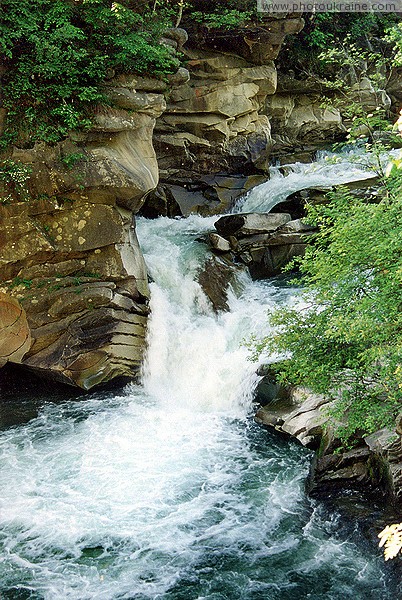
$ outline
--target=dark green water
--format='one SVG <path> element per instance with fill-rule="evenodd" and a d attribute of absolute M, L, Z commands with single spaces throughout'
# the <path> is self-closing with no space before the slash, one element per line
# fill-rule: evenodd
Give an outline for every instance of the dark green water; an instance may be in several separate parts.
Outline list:
<path fill-rule="evenodd" d="M 35 420 L 4 430 L 0 437 L 0 481 L 2 492 L 0 524 L 1 557 L 0 562 L 1 598 L 59 599 L 63 598 L 158 599 L 176 600 L 293 599 L 342 600 L 351 598 L 379 600 L 398 596 L 397 576 L 385 568 L 379 551 L 358 531 L 353 522 L 330 513 L 323 505 L 310 501 L 303 491 L 310 460 L 310 451 L 262 429 L 247 418 L 230 419 L 223 414 L 182 409 L 165 411 L 134 385 L 120 395 L 99 396 L 95 394 L 89 400 L 46 405 Z"/>
<path fill-rule="evenodd" d="M 216 316 L 211 310 L 195 278 L 203 253 L 195 238 L 212 227 L 212 220 L 195 217 L 181 221 L 163 220 L 140 222 L 138 230 L 153 280 L 149 345 L 142 386 L 129 386 L 124 390 L 67 399 L 48 388 L 37 394 L 34 381 L 2 400 L 0 412 L 4 427 L 0 434 L 0 599 L 73 600 L 335 600 L 382 600 L 400 597 L 399 575 L 385 565 L 379 549 L 362 534 L 354 521 L 343 518 L 306 498 L 304 487 L 312 455 L 302 447 L 259 428 L 250 418 L 256 366 L 248 360 L 248 351 L 241 343 L 247 334 L 270 335 L 266 312 L 286 302 L 296 301 L 282 284 L 243 281 L 244 292 L 240 298 L 230 297 L 230 311 Z"/>

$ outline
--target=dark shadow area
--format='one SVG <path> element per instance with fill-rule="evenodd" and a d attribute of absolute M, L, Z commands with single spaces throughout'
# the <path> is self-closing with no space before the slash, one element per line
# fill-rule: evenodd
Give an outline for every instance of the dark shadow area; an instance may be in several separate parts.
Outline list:
<path fill-rule="evenodd" d="M 22 366 L 8 363 L 0 371 L 0 430 L 27 422 L 37 417 L 39 410 L 48 402 L 57 404 L 69 401 L 79 401 L 88 399 L 93 393 L 93 389 L 89 392 L 53 381 L 40 378 Z M 96 388 L 95 393 L 119 390 L 128 383 L 127 378 L 117 380 Z"/>

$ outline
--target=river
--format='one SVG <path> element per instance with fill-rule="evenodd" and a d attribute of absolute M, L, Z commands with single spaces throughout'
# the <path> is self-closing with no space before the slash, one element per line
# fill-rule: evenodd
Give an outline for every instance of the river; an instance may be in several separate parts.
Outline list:
<path fill-rule="evenodd" d="M 312 452 L 253 423 L 252 397 L 257 381 L 256 368 L 243 341 L 251 335 L 270 335 L 266 313 L 283 304 L 298 302 L 298 292 L 279 279 L 268 282 L 254 282 L 243 275 L 240 295 L 230 294 L 230 312 L 214 314 L 195 278 L 205 258 L 205 246 L 198 238 L 211 229 L 217 217 L 192 216 L 187 219 L 138 220 L 137 231 L 151 275 L 151 310 L 147 357 L 143 368 L 142 385 L 130 385 L 118 392 L 93 392 L 85 400 L 41 401 L 38 414 L 25 423 L 3 427 L 0 436 L 0 599 L 98 600 L 300 600 L 384 599 L 397 596 L 398 586 L 377 550 L 351 524 L 346 526 L 339 516 L 306 496 L 304 489 Z M 262 196 L 270 206 L 283 199 L 274 193 L 277 176 L 250 194 L 243 209 L 248 211 L 254 201 L 263 211 Z M 319 178 L 320 167 L 328 169 L 323 157 L 318 165 L 294 167 L 291 172 L 311 184 L 311 168 Z M 339 182 L 339 165 L 333 164 L 332 182 Z M 346 156 L 343 170 L 352 168 Z M 277 188 L 283 193 L 284 180 Z"/>

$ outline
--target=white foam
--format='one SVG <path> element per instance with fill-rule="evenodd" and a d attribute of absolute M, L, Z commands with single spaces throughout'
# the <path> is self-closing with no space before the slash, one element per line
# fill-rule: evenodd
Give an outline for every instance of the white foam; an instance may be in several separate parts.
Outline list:
<path fill-rule="evenodd" d="M 270 179 L 251 190 L 248 195 L 237 203 L 235 212 L 269 212 L 278 204 L 286 200 L 289 195 L 301 190 L 311 188 L 329 189 L 333 186 L 363 180 L 372 179 L 376 177 L 378 173 L 377 159 L 365 153 L 363 148 L 355 148 L 340 154 L 325 152 L 319 153 L 316 161 L 312 163 L 296 163 L 279 167 L 271 167 L 270 172 Z M 389 159 L 401 151 L 394 151 L 383 155 L 382 160 L 384 169 Z"/>
<path fill-rule="evenodd" d="M 215 315 L 195 278 L 205 258 L 205 247 L 194 239 L 212 228 L 215 218 L 191 217 L 185 220 L 158 219 L 152 222 L 139 221 L 138 232 L 153 279 L 148 355 L 144 369 L 144 387 L 129 385 L 124 394 L 109 397 L 94 395 L 84 403 L 47 405 L 36 420 L 0 434 L 0 545 L 0 580 L 2 588 L 22 586 L 42 595 L 45 600 L 103 600 L 161 598 L 182 578 L 194 577 L 196 582 L 220 581 L 239 596 L 297 588 L 291 577 L 291 569 L 317 571 L 316 553 L 326 568 L 349 562 L 364 586 L 377 585 L 378 571 L 362 568 L 363 558 L 355 559 L 356 550 L 352 544 L 340 546 L 320 528 L 320 519 L 309 519 L 311 511 L 302 487 L 309 466 L 305 451 L 295 445 L 284 448 L 262 435 L 258 447 L 254 445 L 255 434 L 249 434 L 247 417 L 256 380 L 256 365 L 248 360 L 248 351 L 241 343 L 244 336 L 270 334 L 266 313 L 291 298 L 290 292 L 268 283 L 243 282 L 247 288 L 239 298 L 230 295 L 230 312 Z M 226 556 L 241 565 L 238 570 L 220 571 L 219 562 Z M 189 590 L 189 597 L 216 598 L 206 582 L 200 593 Z M 275 557 L 285 556 L 284 567 L 275 567 Z M 321 553 L 325 544 L 335 552 Z"/>

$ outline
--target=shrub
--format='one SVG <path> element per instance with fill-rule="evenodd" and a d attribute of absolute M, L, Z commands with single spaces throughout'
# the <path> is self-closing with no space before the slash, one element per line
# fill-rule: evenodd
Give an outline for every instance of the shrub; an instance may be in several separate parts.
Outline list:
<path fill-rule="evenodd" d="M 367 434 L 379 428 L 390 425 L 401 408 L 402 396 L 402 306 L 401 298 L 402 280 L 402 177 L 397 169 L 394 174 L 382 183 L 382 200 L 377 203 L 369 203 L 354 196 L 344 188 L 329 194 L 327 203 L 308 207 L 308 220 L 320 228 L 299 264 L 303 282 L 306 287 L 306 307 L 302 309 L 284 309 L 270 318 L 280 331 L 271 339 L 262 341 L 272 351 L 290 353 L 291 357 L 276 365 L 280 379 L 295 384 L 307 385 L 316 391 L 334 396 L 336 403 L 332 415 L 335 419 L 348 417 L 337 433 L 345 442 L 356 434 Z"/>
<path fill-rule="evenodd" d="M 0 27 L 0 51 L 4 66 L 3 87 L 4 105 L 8 112 L 8 127 L 1 141 L 3 147 L 16 139 L 21 143 L 31 144 L 37 140 L 55 142 L 64 137 L 71 129 L 84 129 L 90 126 L 90 112 L 88 108 L 97 103 L 105 101 L 99 84 L 113 72 L 146 73 L 162 76 L 177 69 L 177 61 L 166 47 L 157 43 L 163 29 L 168 23 L 167 12 L 146 16 L 132 7 L 130 2 L 115 3 L 108 0 L 3 0 Z"/>

